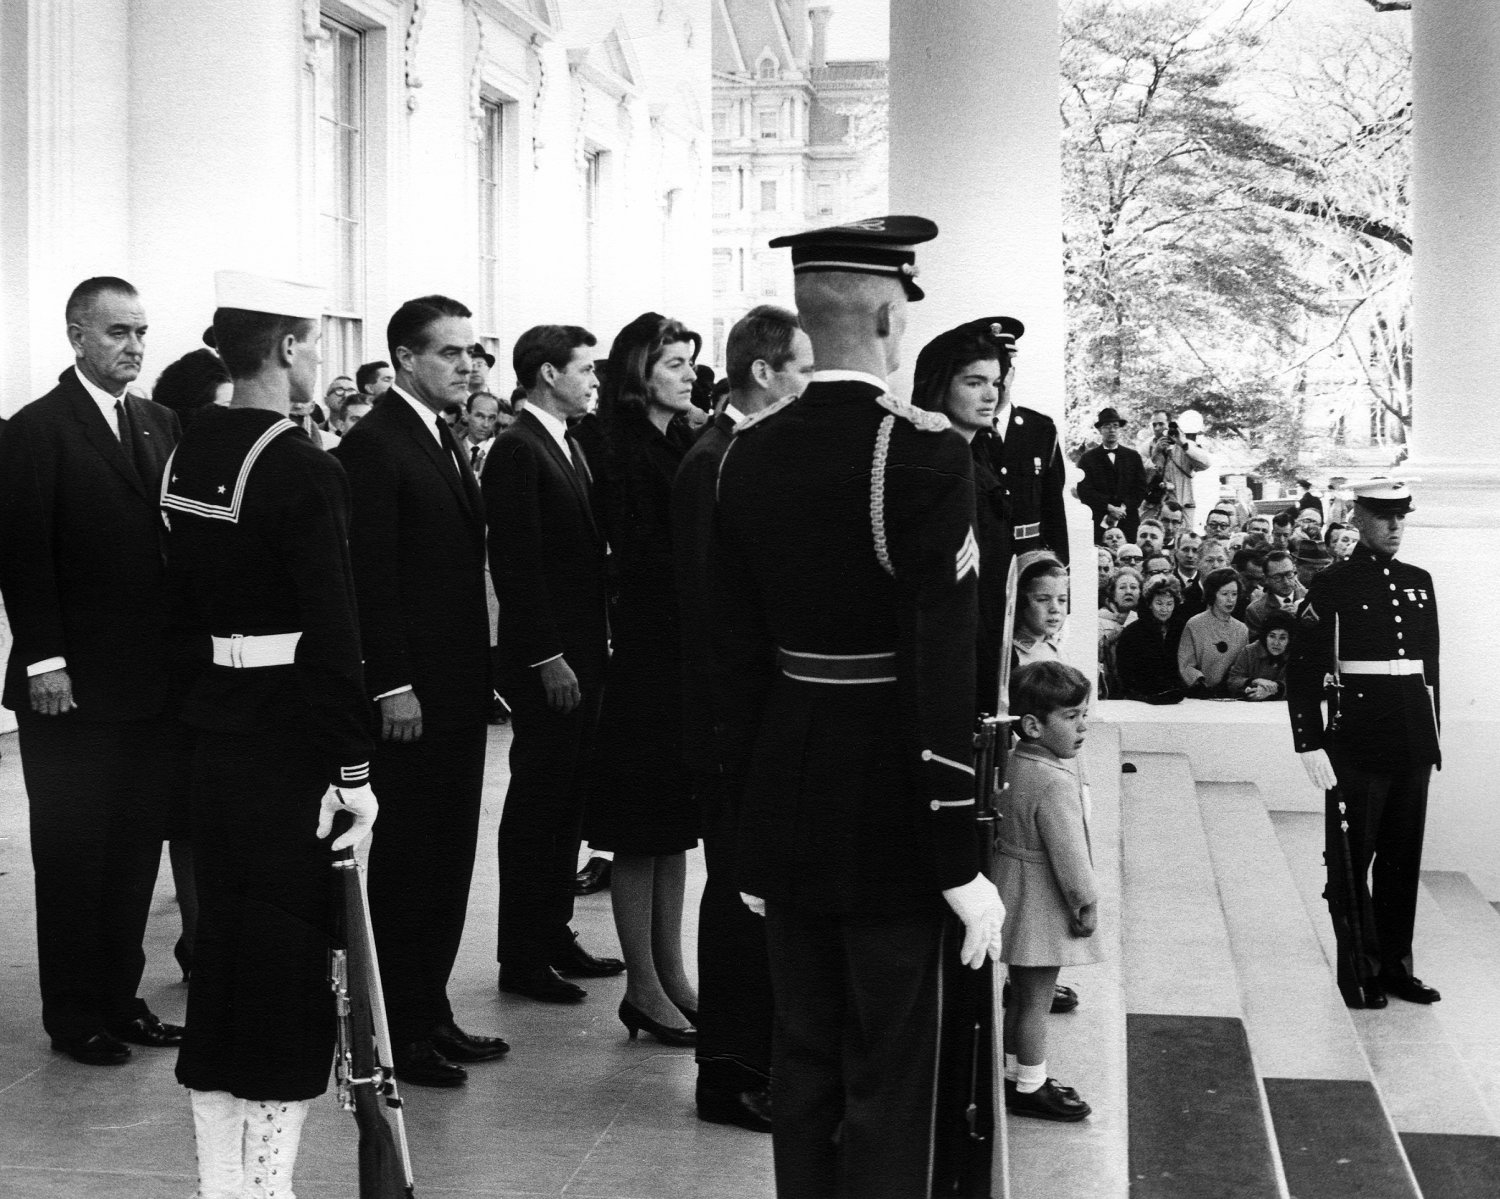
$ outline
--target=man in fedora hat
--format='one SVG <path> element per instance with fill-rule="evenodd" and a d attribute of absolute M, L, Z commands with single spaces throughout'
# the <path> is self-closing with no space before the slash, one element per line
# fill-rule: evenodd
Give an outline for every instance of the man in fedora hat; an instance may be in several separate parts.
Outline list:
<path fill-rule="evenodd" d="M 1092 511 L 1095 544 L 1102 544 L 1104 531 L 1112 526 L 1122 528 L 1127 541 L 1134 541 L 1139 517 L 1138 510 L 1146 495 L 1147 481 L 1143 460 L 1138 452 L 1121 444 L 1120 435 L 1127 421 L 1112 407 L 1105 407 L 1095 422 L 1102 443 L 1084 452 L 1077 463 L 1084 476 L 1078 487 L 1078 496 Z"/>

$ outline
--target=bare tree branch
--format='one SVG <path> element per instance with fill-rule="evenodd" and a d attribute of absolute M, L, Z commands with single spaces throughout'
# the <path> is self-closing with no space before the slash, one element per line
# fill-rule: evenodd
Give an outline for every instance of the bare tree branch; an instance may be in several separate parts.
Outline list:
<path fill-rule="evenodd" d="M 1395 11 L 1410 11 L 1412 7 L 1412 0 L 1365 0 L 1377 13 Z"/>

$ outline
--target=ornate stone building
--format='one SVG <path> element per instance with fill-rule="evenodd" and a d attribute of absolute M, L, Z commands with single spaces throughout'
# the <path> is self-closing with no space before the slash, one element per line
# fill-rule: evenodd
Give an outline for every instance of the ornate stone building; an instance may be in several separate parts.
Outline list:
<path fill-rule="evenodd" d="M 885 210 L 885 136 L 886 62 L 879 60 L 827 61 L 827 31 L 835 9 L 801 0 L 715 0 L 713 36 L 713 247 L 714 359 L 721 364 L 724 334 L 737 318 L 757 303 L 791 304 L 791 274 L 787 254 L 766 249 L 770 238 L 799 229 Z"/>

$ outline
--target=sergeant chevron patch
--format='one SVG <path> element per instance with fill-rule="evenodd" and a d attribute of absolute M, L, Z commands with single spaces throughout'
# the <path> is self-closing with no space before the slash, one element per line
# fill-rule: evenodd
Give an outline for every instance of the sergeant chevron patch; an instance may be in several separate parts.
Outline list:
<path fill-rule="evenodd" d="M 965 538 L 956 555 L 956 581 L 961 581 L 971 570 L 977 578 L 979 574 L 979 551 L 974 533 L 971 525 Z"/>

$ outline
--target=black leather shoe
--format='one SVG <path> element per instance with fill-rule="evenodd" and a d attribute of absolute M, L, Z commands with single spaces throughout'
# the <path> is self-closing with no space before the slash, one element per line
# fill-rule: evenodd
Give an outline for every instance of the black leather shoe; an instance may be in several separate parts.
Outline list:
<path fill-rule="evenodd" d="M 395 1052 L 394 1071 L 398 1081 L 430 1087 L 455 1087 L 463 1085 L 467 1080 L 467 1072 L 460 1066 L 450 1061 L 441 1054 L 430 1039 L 406 1044 Z"/>
<path fill-rule="evenodd" d="M 1439 991 L 1411 975 L 1397 976 L 1382 974 L 1379 978 L 1379 984 L 1386 993 L 1411 1003 L 1430 1004 L 1440 1001 L 1441 996 Z"/>
<path fill-rule="evenodd" d="M 1006 1109 L 1013 1115 L 1063 1122 L 1077 1122 L 1091 1114 L 1091 1108 L 1070 1088 L 1063 1087 L 1050 1078 L 1034 1092 L 1022 1093 L 1011 1084 L 1006 1087 Z"/>
<path fill-rule="evenodd" d="M 109 1024 L 105 1030 L 117 1040 L 143 1046 L 158 1048 L 179 1046 L 183 1040 L 184 1030 L 182 1026 L 165 1023 L 153 1014 L 147 1013 L 128 1022 Z"/>
<path fill-rule="evenodd" d="M 481 1062 L 501 1057 L 509 1051 L 510 1045 L 502 1038 L 467 1033 L 450 1020 L 435 1027 L 430 1036 L 431 1043 L 441 1056 L 451 1062 Z"/>
<path fill-rule="evenodd" d="M 78 1062 L 89 1065 L 115 1065 L 125 1063 L 132 1055 L 128 1045 L 107 1033 L 100 1032 L 87 1037 L 73 1038 L 52 1038 L 51 1045 L 54 1050 L 68 1055 Z"/>
<path fill-rule="evenodd" d="M 664 1025 L 652 1019 L 626 999 L 622 999 L 618 1012 L 621 1022 L 626 1026 L 631 1040 L 635 1040 L 639 1031 L 645 1031 L 663 1044 L 688 1047 L 697 1045 L 697 1030 L 691 1027 L 675 1028 Z"/>
<path fill-rule="evenodd" d="M 501 991 L 523 995 L 542 1002 L 563 1003 L 578 1003 L 587 997 L 587 991 L 559 976 L 557 972 L 547 965 L 518 969 L 501 968 L 498 986 Z"/>
<path fill-rule="evenodd" d="M 698 1119 L 712 1123 L 733 1125 L 755 1132 L 768 1133 L 772 1131 L 770 1094 L 768 1089 L 736 1091 L 704 1086 L 699 1083 L 695 1095 Z"/>
<path fill-rule="evenodd" d="M 610 886 L 612 871 L 612 860 L 596 856 L 591 858 L 577 874 L 574 886 L 574 894 L 580 896 L 593 894 L 606 889 Z"/>
<path fill-rule="evenodd" d="M 583 948 L 575 932 L 566 947 L 557 954 L 550 963 L 553 970 L 563 978 L 586 977 L 608 977 L 620 974 L 625 970 L 625 964 L 622 960 L 606 957 L 595 957 Z"/>
<path fill-rule="evenodd" d="M 1388 1001 L 1381 984 L 1375 981 L 1370 981 L 1363 984 L 1355 984 L 1348 986 L 1340 986 L 1340 991 L 1346 1006 L 1351 1009 L 1368 1009 L 1377 1010 L 1386 1008 Z"/>

